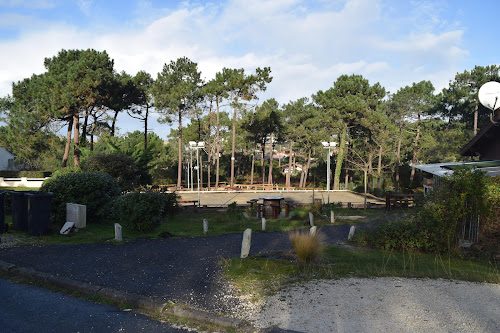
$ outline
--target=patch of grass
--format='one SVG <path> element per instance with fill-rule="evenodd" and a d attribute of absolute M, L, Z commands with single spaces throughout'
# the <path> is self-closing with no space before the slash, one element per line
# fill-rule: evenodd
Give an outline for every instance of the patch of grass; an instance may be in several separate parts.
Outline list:
<path fill-rule="evenodd" d="M 378 277 L 393 276 L 411 278 L 436 278 L 451 279 L 480 282 L 500 283 L 500 262 L 496 262 L 480 260 L 468 260 L 431 254 L 413 253 L 380 250 L 376 249 L 327 247 L 322 263 L 314 265 L 303 265 L 298 263 L 296 258 L 291 259 L 282 254 L 281 258 L 273 259 L 260 256 L 255 256 L 244 259 L 232 259 L 224 262 L 226 278 L 230 281 L 244 293 L 257 297 L 275 292 L 284 286 L 292 283 L 307 281 L 314 279 L 335 279 L 345 277 Z"/>
<path fill-rule="evenodd" d="M 303 264 L 309 263 L 317 259 L 322 256 L 325 248 L 324 241 L 324 237 L 319 230 L 312 236 L 309 231 L 297 231 L 293 232 L 288 236 L 291 242 L 299 261 Z"/>

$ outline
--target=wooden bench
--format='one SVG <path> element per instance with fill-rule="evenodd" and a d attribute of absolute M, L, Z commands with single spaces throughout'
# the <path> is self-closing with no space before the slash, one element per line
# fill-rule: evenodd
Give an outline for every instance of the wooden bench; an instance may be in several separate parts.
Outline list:
<path fill-rule="evenodd" d="M 413 194 L 394 194 L 390 192 L 386 192 L 386 210 L 389 210 L 397 208 L 408 208 L 409 206 L 414 204 L 415 195 Z"/>
<path fill-rule="evenodd" d="M 182 201 L 177 201 L 178 204 L 190 204 L 192 203 L 194 208 L 195 206 L 196 208 L 196 204 L 198 203 L 198 200 L 180 200 Z M 188 207 L 187 205 L 185 206 L 182 207 Z"/>

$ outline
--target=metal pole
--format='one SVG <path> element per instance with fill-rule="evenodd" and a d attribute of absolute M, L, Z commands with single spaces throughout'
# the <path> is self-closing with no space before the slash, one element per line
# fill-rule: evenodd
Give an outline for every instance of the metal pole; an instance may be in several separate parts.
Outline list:
<path fill-rule="evenodd" d="M 330 192 L 329 194 L 330 188 L 330 149 L 331 149 L 329 145 L 327 155 L 328 153 L 327 160 L 327 199 L 328 197 L 327 201 L 328 205 L 330 202 Z"/>
<path fill-rule="evenodd" d="M 197 167 L 197 181 L 198 199 L 198 207 L 200 207 L 200 172 L 199 155 L 199 148 L 196 148 Z"/>
<path fill-rule="evenodd" d="M 193 169 L 192 152 L 192 148 L 190 148 L 190 170 L 191 174 L 190 177 L 191 191 L 193 191 Z"/>

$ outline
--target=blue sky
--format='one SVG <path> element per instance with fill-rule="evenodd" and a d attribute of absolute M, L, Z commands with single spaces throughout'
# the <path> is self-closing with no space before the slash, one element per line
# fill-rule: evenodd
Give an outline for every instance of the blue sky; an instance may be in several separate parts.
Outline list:
<path fill-rule="evenodd" d="M 120 1 L 66 0 L 0 0 L 0 97 L 10 94 L 12 82 L 44 71 L 43 58 L 55 56 L 60 49 L 88 49 L 106 50 L 115 61 L 115 69 L 134 75 L 138 70 L 146 70 L 155 77 L 165 64 L 184 55 L 197 62 L 204 78 L 208 80 L 224 67 L 241 68 L 252 71 L 257 67 L 270 66 L 274 79 L 260 99 L 274 97 L 282 104 L 329 88 L 340 74 L 361 74 L 372 83 L 378 82 L 394 93 L 400 88 L 422 80 L 430 80 L 438 91 L 446 87 L 456 73 L 471 69 L 476 65 L 499 64 L 498 29 L 494 29 L 500 8 L 500 1 L 481 1 L 443 0 L 427 1 L 375 0 L 284 0 L 166 1 L 124 0 Z M 140 128 L 141 124 L 124 114 L 119 116 L 120 133 Z M 152 129 L 163 137 L 167 136 L 169 127 L 152 121 Z"/>

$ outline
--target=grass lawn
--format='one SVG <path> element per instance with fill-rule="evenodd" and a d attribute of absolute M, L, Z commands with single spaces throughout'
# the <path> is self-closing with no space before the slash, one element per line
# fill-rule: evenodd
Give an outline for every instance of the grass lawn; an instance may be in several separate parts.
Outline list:
<path fill-rule="evenodd" d="M 334 279 L 346 277 L 378 277 L 391 276 L 411 278 L 434 278 L 453 279 L 480 282 L 500 283 L 500 262 L 494 262 L 475 260 L 467 260 L 432 254 L 408 253 L 353 247 L 328 247 L 324 257 L 317 263 L 310 265 L 298 264 L 295 255 L 291 252 L 276 253 L 264 256 L 255 256 L 244 259 L 237 258 L 224 261 L 226 278 L 233 282 L 243 293 L 258 296 L 272 294 L 284 286 L 297 282 L 302 282 L 314 279 Z"/>
<path fill-rule="evenodd" d="M 123 241 L 131 241 L 138 238 L 157 238 L 166 231 L 176 237 L 198 237 L 203 236 L 203 219 L 207 219 L 209 227 L 208 236 L 213 236 L 230 233 L 241 233 L 246 229 L 261 230 L 261 219 L 246 219 L 240 213 L 230 212 L 211 212 L 201 213 L 185 211 L 169 218 L 155 231 L 144 234 L 133 232 L 123 227 Z M 114 223 L 119 221 L 109 220 L 101 224 L 88 223 L 87 227 L 69 236 L 59 235 L 59 229 L 54 228 L 52 235 L 32 237 L 20 232 L 8 231 L 22 240 L 22 244 L 41 243 L 53 244 L 58 243 L 65 244 L 114 242 Z M 335 224 L 360 223 L 377 220 L 384 221 L 402 213 L 398 211 L 387 212 L 383 210 L 337 209 L 335 214 L 336 218 Z M 266 232 L 295 230 L 309 227 L 308 209 L 304 208 L 291 211 L 291 218 L 266 219 Z M 326 215 L 315 214 L 315 226 L 331 225 L 327 219 Z M 11 215 L 6 215 L 6 223 L 12 223 Z M 350 220 L 349 217 L 356 217 Z"/>

